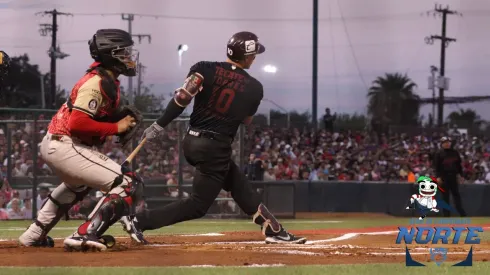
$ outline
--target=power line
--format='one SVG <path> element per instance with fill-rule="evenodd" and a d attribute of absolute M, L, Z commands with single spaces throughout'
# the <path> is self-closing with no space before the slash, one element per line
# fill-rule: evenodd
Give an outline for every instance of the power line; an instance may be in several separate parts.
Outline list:
<path fill-rule="evenodd" d="M 209 21 L 235 21 L 258 22 L 311 22 L 312 18 L 244 18 L 222 17 L 214 17 L 182 16 L 176 15 L 154 14 L 132 13 L 135 17 L 144 17 L 158 19 L 173 19 L 186 20 Z M 412 13 L 389 14 L 385 14 L 358 16 L 354 16 L 344 17 L 344 16 L 328 18 L 319 18 L 318 22 L 329 22 L 337 20 L 339 21 L 362 20 L 394 20 L 413 19 L 420 18 L 420 15 L 425 14 L 420 12 L 410 12 Z M 470 10 L 464 11 L 466 15 L 471 15 L 475 17 L 486 17 L 490 14 L 490 10 Z M 122 13 L 74 13 L 74 15 L 81 16 L 120 16 Z"/>
<path fill-rule="evenodd" d="M 359 76 L 362 82 L 366 89 L 367 91 L 368 87 L 368 86 L 362 74 L 356 54 L 354 48 L 352 47 L 352 43 L 348 29 L 346 25 L 346 23 L 343 19 L 343 27 L 345 31 L 347 37 L 348 43 L 350 46 L 351 50 Z M 341 18 L 343 18 L 343 14 L 341 6 L 339 2 L 339 0 L 337 0 L 337 4 L 339 8 L 339 13 L 340 11 Z"/>

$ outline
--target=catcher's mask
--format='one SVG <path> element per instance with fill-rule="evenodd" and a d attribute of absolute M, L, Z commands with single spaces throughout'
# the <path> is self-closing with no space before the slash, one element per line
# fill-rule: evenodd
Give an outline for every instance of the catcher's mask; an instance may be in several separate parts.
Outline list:
<path fill-rule="evenodd" d="M 133 48 L 134 43 L 130 34 L 125 31 L 117 29 L 100 29 L 96 33 L 88 43 L 91 55 L 94 59 L 96 61 L 100 62 L 105 67 L 125 76 L 135 76 L 137 72 L 137 68 L 139 57 L 139 52 Z"/>

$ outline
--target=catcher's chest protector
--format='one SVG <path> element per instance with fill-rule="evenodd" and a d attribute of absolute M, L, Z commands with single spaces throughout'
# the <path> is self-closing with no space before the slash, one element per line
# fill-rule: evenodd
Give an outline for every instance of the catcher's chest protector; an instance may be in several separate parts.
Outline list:
<path fill-rule="evenodd" d="M 101 77 L 100 83 L 101 93 L 104 98 L 104 102 L 101 106 L 96 117 L 93 118 L 98 121 L 106 121 L 115 113 L 119 106 L 120 100 L 120 92 L 119 81 L 110 76 L 107 71 L 99 67 L 92 67 L 88 71 L 87 69 L 87 74 L 76 84 L 71 94 L 66 103 L 70 111 L 73 107 L 73 103 L 76 98 L 78 89 L 87 81 L 91 78 L 97 76 Z"/>

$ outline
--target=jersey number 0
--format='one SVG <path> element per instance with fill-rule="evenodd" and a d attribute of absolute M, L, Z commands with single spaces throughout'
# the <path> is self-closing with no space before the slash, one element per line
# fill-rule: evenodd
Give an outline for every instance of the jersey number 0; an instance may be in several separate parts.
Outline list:
<path fill-rule="evenodd" d="M 216 103 L 215 107 L 218 112 L 223 114 L 227 112 L 235 96 L 235 91 L 231 89 L 223 89 L 220 94 Z"/>

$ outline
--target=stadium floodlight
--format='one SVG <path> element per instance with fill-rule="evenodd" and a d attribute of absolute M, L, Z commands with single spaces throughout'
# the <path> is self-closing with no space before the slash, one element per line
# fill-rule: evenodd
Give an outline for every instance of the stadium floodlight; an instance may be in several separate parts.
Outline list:
<path fill-rule="evenodd" d="M 267 65 L 263 67 L 263 71 L 267 73 L 275 74 L 277 71 L 277 67 L 276 67 L 272 65 Z"/>
<path fill-rule="evenodd" d="M 184 52 L 188 51 L 189 48 L 188 45 L 184 44 L 181 44 L 179 45 L 177 51 L 178 49 L 179 62 L 179 66 L 183 65 L 182 64 L 182 56 Z"/>

